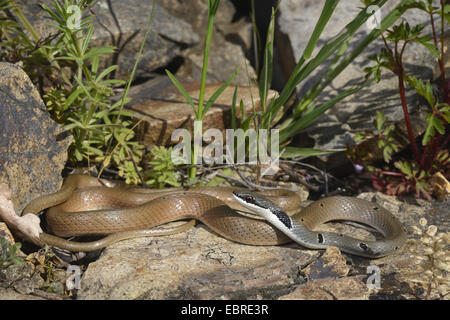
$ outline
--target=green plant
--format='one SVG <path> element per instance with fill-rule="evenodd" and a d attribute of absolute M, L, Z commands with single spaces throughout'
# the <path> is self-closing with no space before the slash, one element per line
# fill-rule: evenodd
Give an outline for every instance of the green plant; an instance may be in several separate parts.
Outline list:
<path fill-rule="evenodd" d="M 163 188 L 168 185 L 174 187 L 179 187 L 180 183 L 178 182 L 179 178 L 179 174 L 176 170 L 177 165 L 172 161 L 172 147 L 167 148 L 160 146 L 161 147 L 155 146 L 151 151 L 151 158 L 148 164 L 149 164 L 150 169 L 145 172 L 145 180 L 147 184 L 155 188 Z"/>
<path fill-rule="evenodd" d="M 53 251 L 46 249 L 42 249 L 28 255 L 25 259 L 28 263 L 33 265 L 35 271 L 41 275 L 45 282 L 42 288 L 49 292 L 57 292 L 60 290 L 62 291 L 63 287 L 61 283 L 56 279 L 58 278 L 57 274 L 58 268 L 61 268 L 64 264 L 61 259 L 57 257 Z"/>
<path fill-rule="evenodd" d="M 380 81 L 382 70 L 386 69 L 392 72 L 397 76 L 399 93 L 410 145 L 413 153 L 413 160 L 407 159 L 396 159 L 392 161 L 392 153 L 399 151 L 400 147 L 392 135 L 393 131 L 393 126 L 382 128 L 387 119 L 382 115 L 378 115 L 375 125 L 379 134 L 367 133 L 359 137 L 360 142 L 373 138 L 378 140 L 378 149 L 382 151 L 384 162 L 391 165 L 379 170 L 369 163 L 372 159 L 369 152 L 350 150 L 348 154 L 352 159 L 365 167 L 369 171 L 374 182 L 374 186 L 390 194 L 399 194 L 415 190 L 417 196 L 421 195 L 427 198 L 431 198 L 431 191 L 430 178 L 436 171 L 448 176 L 450 165 L 448 146 L 448 136 L 445 137 L 447 127 L 450 122 L 450 109 L 448 98 L 448 90 L 445 78 L 444 57 L 444 20 L 449 20 L 449 10 L 450 6 L 441 1 L 441 8 L 434 7 L 431 0 L 415 1 L 409 3 L 408 8 L 414 8 L 424 11 L 429 14 L 432 28 L 432 36 L 423 36 L 423 25 L 410 26 L 406 21 L 386 31 L 386 35 L 381 34 L 386 48 L 380 53 L 369 58 L 376 64 L 365 69 L 368 78 L 372 77 L 376 82 Z M 414 42 L 419 43 L 428 49 L 436 58 L 441 69 L 442 98 L 443 102 L 440 102 L 438 96 L 434 93 L 430 82 L 422 80 L 406 73 L 403 63 L 403 56 L 408 44 Z M 426 117 L 427 126 L 421 142 L 421 147 L 417 145 L 416 138 L 414 134 L 406 99 L 406 89 L 408 85 L 416 91 L 426 101 L 430 108 L 430 112 Z M 440 41 L 436 32 L 433 15 L 440 14 L 442 17 Z M 389 44 L 393 43 L 393 50 Z M 379 116 L 384 121 L 379 121 Z"/>
<path fill-rule="evenodd" d="M 101 171 L 108 166 L 113 165 L 120 169 L 129 168 L 129 161 L 141 162 L 143 154 L 143 146 L 135 140 L 135 134 L 132 129 L 132 114 L 123 110 L 123 106 L 129 101 L 127 94 L 146 40 L 148 36 L 155 6 L 154 0 L 145 36 L 128 82 L 111 78 L 112 73 L 117 69 L 116 64 L 102 69 L 100 65 L 101 57 L 115 52 L 115 47 L 91 47 L 91 41 L 94 33 L 93 16 L 88 7 L 95 1 L 91 0 L 73 1 L 74 0 L 54 1 L 52 7 L 41 5 L 50 18 L 50 26 L 54 33 L 44 40 L 23 14 L 20 7 L 11 0 L 0 2 L 0 47 L 6 49 L 7 54 L 1 54 L 2 59 L 13 62 L 22 61 L 25 70 L 32 80 L 38 87 L 52 117 L 74 136 L 74 140 L 69 150 L 69 159 L 73 164 L 83 162 L 89 165 L 102 165 Z M 110 100 L 116 86 L 124 86 L 125 90 L 121 100 L 115 103 Z M 71 7 L 77 5 L 83 18 L 78 26 L 73 24 Z M 11 16 L 17 17 L 18 22 L 12 20 Z M 129 182 L 136 181 L 129 178 Z"/>
<path fill-rule="evenodd" d="M 379 28 L 374 29 L 365 36 L 351 52 L 347 52 L 349 42 L 355 34 L 371 15 L 368 9 L 369 5 L 375 5 L 381 8 L 387 1 L 380 1 L 365 1 L 366 6 L 360 12 L 338 35 L 325 43 L 316 55 L 312 57 L 313 51 L 337 4 L 337 1 L 326 1 L 320 17 L 301 57 L 277 99 L 272 100 L 263 114 L 261 128 L 268 128 L 275 125 L 274 120 L 279 119 L 279 113 L 285 116 L 277 125 L 280 130 L 280 144 L 288 142 L 291 137 L 317 120 L 319 116 L 339 102 L 373 82 L 369 80 L 358 86 L 344 91 L 322 104 L 317 104 L 316 99 L 320 94 L 364 49 L 399 18 L 407 9 L 408 0 L 402 1 L 381 20 Z M 328 59 L 332 60 L 324 72 L 322 77 L 316 82 L 308 92 L 295 103 L 288 107 L 283 108 L 298 85 L 319 66 Z M 304 152 L 311 155 L 311 150 L 297 149 L 291 148 L 291 154 L 296 153 L 299 157 Z"/>
<path fill-rule="evenodd" d="M 116 110 L 121 106 L 122 100 L 112 105 L 110 97 L 113 93 L 113 86 L 126 84 L 123 80 L 108 79 L 108 75 L 118 68 L 112 65 L 104 70 L 99 70 L 99 62 L 102 55 L 113 53 L 115 49 L 111 47 L 104 47 L 96 48 L 89 45 L 94 32 L 94 26 L 92 22 L 93 15 L 87 15 L 81 22 L 79 28 L 72 28 L 68 22 L 71 16 L 69 8 L 74 2 L 66 0 L 62 6 L 55 0 L 53 9 L 42 4 L 43 9 L 52 17 L 53 22 L 52 26 L 59 31 L 55 45 L 47 45 L 48 49 L 56 54 L 55 60 L 69 61 L 72 66 L 71 81 L 63 87 L 56 88 L 66 97 L 65 103 L 54 103 L 54 91 L 46 95 L 48 105 L 59 107 L 54 110 L 56 115 L 65 114 L 65 129 L 70 130 L 75 139 L 71 147 L 71 160 L 75 162 L 85 161 L 100 163 L 106 159 L 106 152 L 111 139 L 115 140 L 120 146 L 111 157 L 117 167 L 128 158 L 127 151 L 131 150 L 136 159 L 141 157 L 143 146 L 132 140 L 134 134 L 128 132 L 132 122 L 128 120 L 121 120 L 120 115 L 132 116 L 131 114 Z"/>
<path fill-rule="evenodd" d="M 204 102 L 207 70 L 210 47 L 212 36 L 215 16 L 221 0 L 207 0 L 208 8 L 208 24 L 203 53 L 203 62 L 200 86 L 200 91 L 197 106 L 182 85 L 169 70 L 165 71 L 175 86 L 181 93 L 192 108 L 195 115 L 194 132 L 194 136 L 202 136 L 202 123 L 204 116 L 208 110 L 231 82 L 238 73 L 240 66 L 235 71 L 221 87 L 213 94 L 211 96 L 205 104 Z M 191 154 L 191 163 L 195 165 L 199 154 L 198 146 L 195 142 L 193 145 L 193 151 Z M 189 176 L 192 180 L 196 175 L 196 167 L 194 166 L 189 169 Z"/>
<path fill-rule="evenodd" d="M 8 240 L 0 235 L 0 269 L 9 267 L 11 265 L 19 265 L 23 263 L 23 259 L 19 256 L 18 255 L 18 251 L 19 251 L 21 247 L 21 243 L 10 244 Z"/>
<path fill-rule="evenodd" d="M 279 129 L 279 144 L 283 149 L 280 154 L 281 158 L 304 157 L 329 154 L 336 151 L 327 151 L 310 148 L 298 148 L 287 145 L 292 137 L 318 119 L 321 115 L 340 101 L 370 84 L 374 80 L 367 80 L 363 84 L 344 91 L 322 104 L 318 104 L 316 100 L 320 93 L 373 41 L 399 18 L 407 8 L 408 0 L 403 1 L 381 21 L 379 29 L 372 30 L 350 53 L 347 49 L 348 43 L 359 29 L 372 14 L 367 9 L 372 5 L 382 7 L 387 1 L 365 1 L 366 7 L 335 37 L 329 40 L 314 57 L 313 52 L 321 35 L 333 13 L 337 5 L 338 1 L 326 1 L 318 21 L 306 47 L 300 59 L 278 97 L 269 101 L 267 99 L 272 80 L 273 66 L 273 53 L 275 29 L 275 19 L 278 7 L 273 8 L 264 47 L 261 43 L 261 37 L 256 27 L 254 8 L 254 0 L 251 4 L 252 9 L 253 37 L 256 42 L 255 46 L 260 51 L 255 53 L 256 67 L 258 78 L 257 85 L 261 103 L 261 110 L 257 112 L 253 106 L 253 112 L 246 119 L 242 113 L 240 126 L 244 131 L 249 130 L 251 121 L 257 133 L 257 139 L 260 139 L 260 130 L 264 128 L 269 134 L 273 128 Z M 297 86 L 303 81 L 316 69 L 330 58 L 331 62 L 321 77 L 306 94 L 294 103 L 290 102 Z M 233 100 L 232 107 L 232 128 L 236 128 L 236 104 Z M 258 162 L 257 171 L 257 179 L 259 179 L 261 166 Z M 270 144 L 272 140 L 269 136 L 267 150 L 271 150 Z"/>
<path fill-rule="evenodd" d="M 383 111 L 378 111 L 372 125 L 376 128 L 375 132 L 369 130 L 357 133 L 354 138 L 355 142 L 360 143 L 360 144 L 367 141 L 376 141 L 377 148 L 373 148 L 373 146 L 368 144 L 366 148 L 350 149 L 348 150 L 349 154 L 355 152 L 352 156 L 352 158 L 363 160 L 365 162 L 369 162 L 374 161 L 378 156 L 374 153 L 381 149 L 382 156 L 385 162 L 391 161 L 393 154 L 397 153 L 400 149 L 400 143 L 392 136 L 395 129 L 394 124 L 387 125 L 388 119 Z"/>
<path fill-rule="evenodd" d="M 260 69 L 258 85 L 260 96 L 262 100 L 262 108 L 256 127 L 262 129 L 278 128 L 280 136 L 279 141 L 280 145 L 285 146 L 293 136 L 313 123 L 325 112 L 339 102 L 373 82 L 370 78 L 361 85 L 343 91 L 323 104 L 317 104 L 316 99 L 331 82 L 373 41 L 396 21 L 407 9 L 408 0 L 401 1 L 398 6 L 383 18 L 378 29 L 374 29 L 366 35 L 352 51 L 348 52 L 348 43 L 359 29 L 371 15 L 367 7 L 374 5 L 381 7 L 387 2 L 382 0 L 379 1 L 364 1 L 365 7 L 360 12 L 338 35 L 325 43 L 314 57 L 313 52 L 321 35 L 333 13 L 337 5 L 338 1 L 326 1 L 315 27 L 300 59 L 278 97 L 270 101 L 266 101 L 267 91 L 271 84 L 272 78 L 272 66 L 275 8 L 272 13 L 272 18 L 269 25 L 262 63 L 259 63 Z M 294 103 L 289 104 L 291 97 L 295 92 L 296 87 L 328 59 L 332 60 L 321 77 L 304 96 Z M 330 153 L 326 151 L 304 148 L 286 147 L 282 157 L 292 157 L 318 155 Z"/>

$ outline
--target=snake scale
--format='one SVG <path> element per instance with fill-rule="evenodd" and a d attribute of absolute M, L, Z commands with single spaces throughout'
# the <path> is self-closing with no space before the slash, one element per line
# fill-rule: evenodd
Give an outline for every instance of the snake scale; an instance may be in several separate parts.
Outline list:
<path fill-rule="evenodd" d="M 357 198 L 338 196 L 321 199 L 302 209 L 300 207 L 300 200 L 294 192 L 285 189 L 269 190 L 262 192 L 249 192 L 243 189 L 227 187 L 202 187 L 187 191 L 177 188 L 159 190 L 120 186 L 107 187 L 99 179 L 85 175 L 70 175 L 65 180 L 61 189 L 56 193 L 39 197 L 31 201 L 22 212 L 36 214 L 50 207 L 46 214 L 47 229 L 55 235 L 40 233 L 40 240 L 45 244 L 73 251 L 91 251 L 100 249 L 121 240 L 141 236 L 150 236 L 176 233 L 185 230 L 195 224 L 193 220 L 178 228 L 152 229 L 153 227 L 179 220 L 194 219 L 201 222 L 214 232 L 230 240 L 251 245 L 274 245 L 287 243 L 293 240 L 308 248 L 322 249 L 330 245 L 336 246 L 345 252 L 369 258 L 381 257 L 392 253 L 401 247 L 406 239 L 406 233 L 400 222 L 387 210 L 373 203 Z M 363 241 L 336 233 L 312 231 L 320 224 L 335 220 L 348 220 L 370 226 L 382 234 L 384 239 L 371 241 Z M 101 239 L 89 242 L 77 242 L 61 238 L 81 235 L 108 235 Z"/>

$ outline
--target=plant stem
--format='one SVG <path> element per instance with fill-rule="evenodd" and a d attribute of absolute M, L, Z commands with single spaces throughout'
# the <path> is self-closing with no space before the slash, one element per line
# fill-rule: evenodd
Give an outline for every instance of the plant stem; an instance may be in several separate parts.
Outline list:
<path fill-rule="evenodd" d="M 204 116 L 203 112 L 204 102 L 204 98 L 206 82 L 207 70 L 209 54 L 213 30 L 215 12 L 208 12 L 209 16 L 208 20 L 207 35 L 206 33 L 202 70 L 200 88 L 198 104 L 196 115 L 196 121 L 202 122 Z M 198 148 L 197 144 L 194 141 L 194 143 L 191 161 L 193 165 L 197 164 Z M 189 169 L 189 178 L 195 178 L 196 174 L 196 167 L 194 166 Z M 194 140 L 196 134 L 202 134 L 202 132 L 196 132 L 194 127 Z"/>
<path fill-rule="evenodd" d="M 440 40 L 441 44 L 440 48 L 441 52 L 441 59 L 439 60 L 441 75 L 442 85 L 443 89 L 444 101 L 445 103 L 450 104 L 450 98 L 448 90 L 449 88 L 447 84 L 445 72 L 445 68 L 444 59 L 445 59 L 444 52 L 444 42 L 445 38 L 444 33 L 444 22 L 445 2 L 447 1 L 442 0 L 440 1 L 441 7 L 441 35 Z"/>
<path fill-rule="evenodd" d="M 403 111 L 406 125 L 409 138 L 412 150 L 417 161 L 418 165 L 422 167 L 421 157 L 418 151 L 412 126 L 408 109 L 406 98 L 406 93 L 404 82 L 404 70 L 402 62 L 402 57 L 404 50 L 406 46 L 406 41 L 401 49 L 401 53 L 398 52 L 398 42 L 395 42 L 394 61 L 393 61 L 395 68 L 394 72 L 397 74 L 398 79 L 398 83 L 401 101 Z"/>
<path fill-rule="evenodd" d="M 444 57 L 444 20 L 445 20 L 443 16 L 444 12 L 444 7 L 443 0 L 441 0 L 442 13 L 441 26 L 440 49 L 440 57 L 438 60 L 441 76 L 443 95 L 445 100 L 447 100 L 447 88 L 445 76 Z M 437 50 L 438 48 L 439 50 L 438 42 L 438 38 L 436 32 L 435 23 L 433 15 L 431 11 L 429 12 L 432 31 L 434 44 Z"/>
<path fill-rule="evenodd" d="M 20 21 L 24 26 L 30 33 L 34 41 L 37 43 L 39 42 L 40 36 L 35 29 L 31 24 L 27 18 L 23 15 L 23 13 L 16 3 L 13 7 L 13 10 L 17 16 Z"/>
<path fill-rule="evenodd" d="M 417 148 L 413 131 L 410 118 L 406 100 L 405 88 L 404 83 L 403 72 L 403 68 L 400 64 L 399 69 L 398 78 L 400 95 L 401 99 L 402 107 L 407 128 L 408 135 L 413 152 L 417 162 L 420 166 L 422 165 L 420 155 Z"/>
<path fill-rule="evenodd" d="M 214 20 L 214 16 L 213 15 L 209 17 L 208 23 L 208 27 L 205 41 L 205 45 L 202 70 L 200 88 L 199 99 L 198 103 L 197 118 L 196 120 L 202 120 L 204 115 L 203 114 L 204 91 L 205 91 L 207 71 L 209 53 L 210 49 L 210 45 L 212 37 Z"/>

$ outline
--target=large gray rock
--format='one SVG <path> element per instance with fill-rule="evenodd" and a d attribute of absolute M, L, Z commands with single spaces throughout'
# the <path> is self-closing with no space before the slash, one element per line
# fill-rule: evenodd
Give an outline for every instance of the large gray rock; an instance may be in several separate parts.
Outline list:
<path fill-rule="evenodd" d="M 39 94 L 29 78 L 21 68 L 15 65 L 7 63 L 0 63 L 0 183 L 7 183 L 13 195 L 12 199 L 17 212 L 20 213 L 28 202 L 39 195 L 57 192 L 62 182 L 61 173 L 67 159 L 67 149 L 71 142 L 71 137 L 66 137 L 61 133 L 62 129 L 58 124 L 51 119 Z"/>
<path fill-rule="evenodd" d="M 118 64 L 119 68 L 115 73 L 116 78 L 126 79 L 131 71 L 136 59 L 137 53 L 143 40 L 152 6 L 152 1 L 129 0 L 125 1 L 115 0 L 108 1 L 102 0 L 96 2 L 92 9 L 96 16 L 95 21 L 95 30 L 92 40 L 92 46 L 114 46 L 118 48 L 116 54 L 107 56 L 103 62 L 107 66 Z M 148 76 L 156 69 L 163 67 L 179 54 L 183 48 L 197 44 L 200 39 L 189 24 L 173 16 L 160 6 L 156 5 L 154 12 L 150 33 L 144 48 L 143 54 L 137 69 L 136 77 Z M 35 1 L 26 1 L 22 0 L 17 2 L 22 4 L 24 12 L 34 26 L 44 37 L 56 31 L 49 28 L 46 12 L 41 9 L 38 4 L 45 4 L 52 8 L 53 0 Z"/>
<path fill-rule="evenodd" d="M 234 243 L 214 234 L 203 226 L 198 226 L 183 233 L 161 238 L 147 239 L 143 238 L 114 244 L 106 249 L 99 260 L 90 264 L 81 281 L 81 288 L 78 294 L 78 299 L 231 299 L 264 298 L 269 299 L 288 292 L 288 287 L 303 282 L 298 276 L 298 269 L 310 263 L 318 256 L 319 252 L 298 250 L 296 245 L 278 247 L 250 246 Z"/>
<path fill-rule="evenodd" d="M 161 238 L 141 238 L 121 242 L 108 247 L 97 260 L 89 265 L 81 280 L 81 288 L 77 295 L 79 299 L 296 299 L 423 299 L 427 297 L 435 299 L 450 298 L 443 295 L 450 289 L 446 273 L 449 267 L 447 252 L 450 241 L 450 233 L 448 202 L 401 199 L 376 193 L 366 193 L 359 196 L 384 206 L 402 221 L 408 232 L 408 241 L 404 247 L 394 254 L 383 258 L 370 260 L 342 253 L 336 248 L 330 247 L 322 255 L 321 251 L 307 250 L 296 244 L 266 247 L 243 245 L 226 240 L 200 225 L 183 233 Z M 364 239 L 373 239 L 374 235 L 349 225 L 335 224 L 322 226 L 320 230 L 343 232 Z M 368 267 L 379 268 L 380 286 L 371 288 L 366 283 L 372 283 L 368 277 L 374 273 Z M 427 239 L 426 231 L 418 234 L 417 229 L 426 230 L 432 225 L 437 226 L 437 232 Z M 435 264 L 428 269 L 430 259 L 435 259 Z M 440 241 L 435 249 L 431 249 L 436 241 Z M 427 289 L 431 280 L 432 284 L 429 294 Z M 423 219 L 427 219 L 427 225 L 423 226 Z"/>
<path fill-rule="evenodd" d="M 384 110 L 393 122 L 404 118 L 399 95 L 397 79 L 393 74 L 385 70 L 382 75 L 382 81 L 362 90 L 354 95 L 337 104 L 306 131 L 315 139 L 315 146 L 321 148 L 343 148 L 356 131 L 374 128 L 372 124 L 377 110 Z M 288 0 L 281 2 L 279 15 L 277 21 L 280 40 L 279 45 L 285 50 L 279 50 L 279 61 L 287 78 L 301 56 L 318 19 L 325 1 L 312 1 Z M 383 39 L 377 39 L 367 48 L 334 80 L 329 88 L 319 97 L 318 101 L 323 103 L 329 100 L 338 93 L 364 81 L 364 68 L 371 64 L 367 57 L 378 52 L 383 46 Z M 408 73 L 413 74 L 422 79 L 429 80 L 433 78 L 433 71 L 437 62 L 433 55 L 421 45 L 411 43 L 407 47 L 404 57 L 404 63 Z M 356 16 L 362 6 L 359 0 L 340 1 L 320 39 L 315 54 L 323 44 L 334 36 L 348 23 Z M 426 26 L 423 34 L 430 34 L 431 30 L 428 15 L 416 9 L 408 10 L 403 18 L 411 25 L 421 23 Z M 298 87 L 298 97 L 306 93 L 323 73 L 325 65 L 320 67 Z M 407 95 L 409 109 L 413 113 L 416 109 L 429 107 L 420 102 L 412 90 L 408 90 Z M 349 51 L 357 45 L 370 30 L 367 25 L 363 25 L 349 45 Z M 381 9 L 381 18 L 385 15 L 401 1 L 393 0 L 387 2 Z M 440 25 L 440 20 L 436 18 L 436 25 Z M 447 24 L 447 32 L 450 31 Z"/>
<path fill-rule="evenodd" d="M 214 30 L 212 38 L 209 59 L 207 78 L 209 83 L 216 83 L 225 82 L 236 69 L 239 65 L 241 68 L 233 82 L 234 84 L 249 85 L 249 79 L 256 79 L 256 74 L 247 58 L 251 44 L 251 26 L 250 22 L 243 19 L 236 21 L 232 21 L 236 12 L 234 6 L 230 0 L 222 0 L 214 20 Z M 182 56 L 185 60 L 177 74 L 195 82 L 200 81 L 203 62 L 203 56 L 204 40 L 206 35 L 208 18 L 207 9 L 207 2 L 202 0 L 189 1 L 189 6 L 185 1 L 179 0 L 164 0 L 159 3 L 175 16 L 189 23 L 195 32 L 200 35 L 201 39 L 200 43 L 196 46 L 189 48 L 182 52 Z M 248 76 L 245 68 L 246 62 L 248 70 Z"/>

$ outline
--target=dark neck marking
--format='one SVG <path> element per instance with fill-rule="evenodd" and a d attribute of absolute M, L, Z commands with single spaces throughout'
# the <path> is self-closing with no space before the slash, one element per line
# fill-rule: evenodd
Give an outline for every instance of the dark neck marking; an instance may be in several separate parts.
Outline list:
<path fill-rule="evenodd" d="M 290 218 L 284 211 L 279 208 L 272 208 L 271 211 L 287 228 L 291 229 L 292 227 L 292 223 Z"/>

